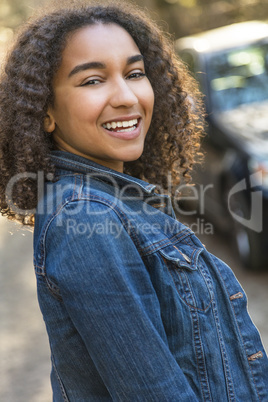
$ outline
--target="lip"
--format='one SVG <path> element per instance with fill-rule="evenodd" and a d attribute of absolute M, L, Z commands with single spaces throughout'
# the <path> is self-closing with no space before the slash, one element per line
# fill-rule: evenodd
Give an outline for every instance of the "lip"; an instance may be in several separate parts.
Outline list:
<path fill-rule="evenodd" d="M 104 122 L 103 124 L 106 124 L 112 122 L 124 121 L 128 121 L 136 119 L 141 119 L 141 115 L 139 114 L 135 114 L 137 115 L 130 115 L 118 117 L 114 117 L 113 119 L 110 119 Z"/>
<path fill-rule="evenodd" d="M 106 122 L 117 121 L 127 121 L 131 120 L 138 119 L 138 123 L 134 131 L 122 132 L 110 131 L 102 126 L 103 130 L 110 136 L 116 138 L 124 140 L 132 140 L 138 137 L 140 137 L 139 136 L 141 132 L 141 122 L 142 120 L 140 116 L 130 116 L 126 118 L 118 118 L 115 120 L 110 120 Z"/>

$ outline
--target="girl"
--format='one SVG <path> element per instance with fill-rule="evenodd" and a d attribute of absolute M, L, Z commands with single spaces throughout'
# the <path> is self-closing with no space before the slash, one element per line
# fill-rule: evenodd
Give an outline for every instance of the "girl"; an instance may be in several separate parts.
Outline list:
<path fill-rule="evenodd" d="M 206 250 L 190 229 L 176 221 L 169 197 L 165 194 L 171 181 L 173 195 L 179 182 L 179 174 L 189 180 L 189 172 L 198 149 L 202 111 L 195 86 L 182 65 L 175 57 L 168 40 L 140 10 L 121 4 L 73 5 L 50 13 L 30 23 L 20 35 L 7 61 L 0 85 L 1 117 L 1 213 L 34 228 L 34 260 L 39 300 L 50 342 L 52 366 L 51 378 L 54 401 L 264 401 L 268 400 L 267 359 L 258 332 L 248 316 L 245 294 L 229 268 Z"/>

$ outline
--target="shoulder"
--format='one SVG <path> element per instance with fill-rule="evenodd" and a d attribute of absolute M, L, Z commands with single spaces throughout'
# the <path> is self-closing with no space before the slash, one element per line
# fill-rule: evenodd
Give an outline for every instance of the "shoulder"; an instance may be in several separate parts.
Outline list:
<path fill-rule="evenodd" d="M 79 212 L 88 216 L 97 216 L 98 210 L 101 214 L 111 209 L 120 214 L 119 207 L 120 202 L 115 188 L 101 181 L 98 181 L 98 177 L 79 174 L 66 174 L 61 176 L 54 182 L 46 182 L 44 186 L 44 191 L 40 191 L 39 195 L 38 204 L 35 217 L 37 222 L 39 222 L 44 226 L 49 226 L 55 219 L 58 220 L 71 215 L 76 215 L 79 220 Z"/>
<path fill-rule="evenodd" d="M 84 237 L 99 234 L 108 234 L 120 233 L 128 227 L 128 220 L 126 212 L 119 201 L 114 194 L 106 190 L 107 185 L 99 184 L 83 175 L 72 174 L 63 176 L 57 181 L 53 183 L 46 183 L 44 192 L 38 204 L 38 208 L 35 217 L 34 242 L 34 254 L 39 256 L 45 254 L 45 251 L 50 243 L 63 242 L 74 237 L 78 240 L 80 236 Z M 100 235 L 97 239 L 101 240 Z"/>

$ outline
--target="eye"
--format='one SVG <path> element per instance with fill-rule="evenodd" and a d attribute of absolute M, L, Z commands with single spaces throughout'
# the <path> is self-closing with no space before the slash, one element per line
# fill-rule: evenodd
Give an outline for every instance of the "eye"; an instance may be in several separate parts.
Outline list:
<path fill-rule="evenodd" d="M 82 83 L 81 86 L 93 86 L 98 84 L 101 83 L 101 80 L 96 78 L 97 79 L 91 79 Z"/>
<path fill-rule="evenodd" d="M 147 75 L 143 72 L 135 72 L 131 73 L 131 74 L 127 76 L 127 79 L 138 79 L 143 77 Z"/>

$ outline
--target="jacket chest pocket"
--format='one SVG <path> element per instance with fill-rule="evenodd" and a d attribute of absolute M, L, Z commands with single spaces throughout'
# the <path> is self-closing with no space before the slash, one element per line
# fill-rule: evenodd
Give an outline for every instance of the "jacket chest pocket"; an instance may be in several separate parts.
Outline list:
<path fill-rule="evenodd" d="M 182 250 L 173 245 L 169 245 L 168 247 L 158 250 L 171 276 L 180 297 L 186 305 L 192 308 L 204 311 L 210 306 L 213 296 L 213 292 L 212 281 L 207 267 L 201 262 L 199 264 L 199 258 L 202 248 L 194 249 L 187 246 L 182 249 Z"/>

